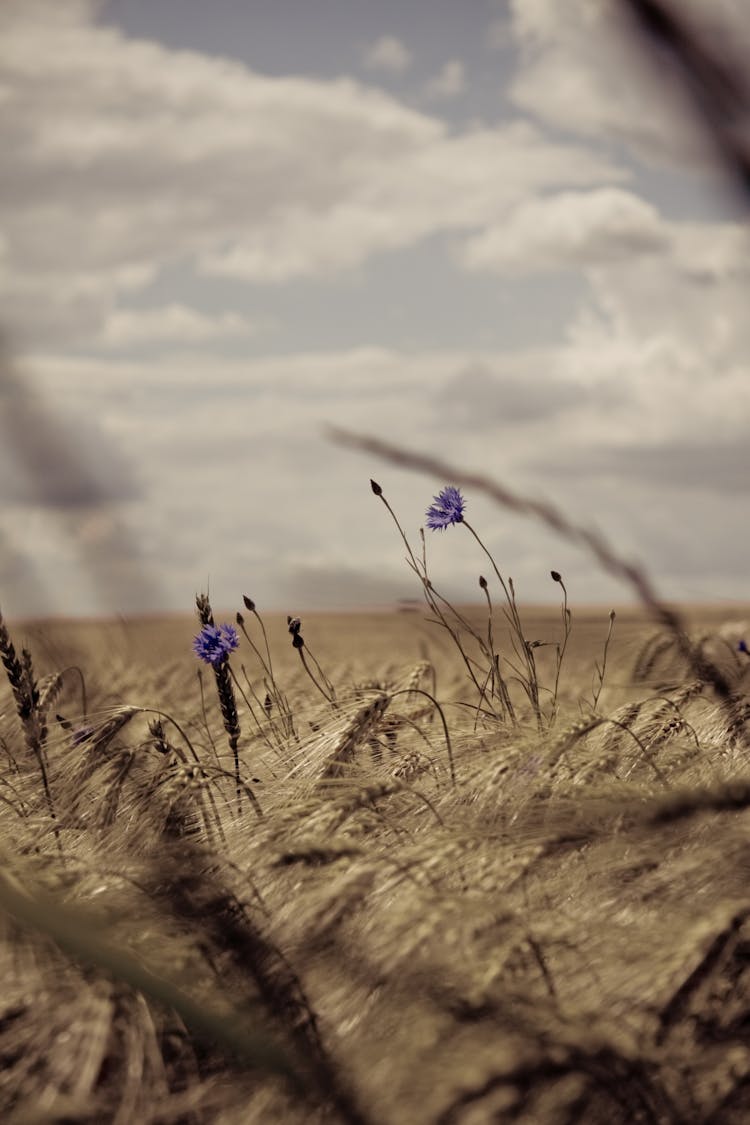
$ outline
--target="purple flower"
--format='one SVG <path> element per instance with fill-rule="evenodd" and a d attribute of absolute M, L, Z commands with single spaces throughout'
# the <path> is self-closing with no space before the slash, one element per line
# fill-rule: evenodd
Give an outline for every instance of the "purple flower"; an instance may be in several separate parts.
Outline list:
<path fill-rule="evenodd" d="M 743 639 L 739 641 L 737 648 L 740 653 L 750 654 L 750 650 L 745 640 Z"/>
<path fill-rule="evenodd" d="M 211 625 L 204 625 L 200 633 L 194 638 L 193 648 L 197 656 L 206 663 L 216 667 L 228 660 L 230 653 L 239 646 L 239 639 L 236 629 L 231 624 L 223 624 L 219 626 Z"/>
<path fill-rule="evenodd" d="M 434 499 L 433 503 L 427 511 L 427 526 L 432 530 L 443 530 L 453 524 L 463 522 L 463 514 L 465 502 L 458 489 L 453 486 L 446 486 Z"/>

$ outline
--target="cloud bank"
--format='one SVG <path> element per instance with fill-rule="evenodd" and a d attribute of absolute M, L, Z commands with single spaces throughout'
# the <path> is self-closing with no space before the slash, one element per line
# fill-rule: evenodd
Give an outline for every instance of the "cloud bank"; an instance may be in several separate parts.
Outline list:
<path fill-rule="evenodd" d="M 440 115 L 472 86 L 472 73 L 454 53 L 425 87 L 399 29 L 355 55 L 345 77 L 271 76 L 244 62 L 134 39 L 98 20 L 92 3 L 8 0 L 0 9 L 0 136 L 3 152 L 0 294 L 25 377 L 102 493 L 85 501 L 50 444 L 29 436 L 26 460 L 3 450 L 1 495 L 8 541 L 1 596 L 21 613 L 38 604 L 20 560 L 26 550 L 57 608 L 185 608 L 207 575 L 220 602 L 246 587 L 265 605 L 375 602 L 415 594 L 402 554 L 367 487 L 370 475 L 382 480 L 413 535 L 439 482 L 421 481 L 337 449 L 322 436 L 330 423 L 379 434 L 488 472 L 555 499 L 658 568 L 674 596 L 739 596 L 745 589 L 745 541 L 737 529 L 737 499 L 743 488 L 743 450 L 750 410 L 747 235 L 743 225 L 718 215 L 675 213 L 653 187 L 661 174 L 696 176 L 707 153 L 676 92 L 668 93 L 614 25 L 606 0 L 573 0 L 565 22 L 553 0 L 512 0 L 503 29 L 487 24 L 487 42 L 513 55 L 505 107 L 459 126 Z M 517 288 L 528 295 L 530 331 L 512 350 L 496 339 L 436 347 L 409 337 L 410 284 L 435 295 L 459 303 L 467 289 L 502 305 Z M 403 328 L 324 350 L 305 347 L 293 311 L 306 293 L 334 303 L 345 284 L 367 309 L 387 300 L 404 307 Z M 583 567 L 565 547 L 476 502 L 477 522 L 528 598 L 549 598 L 549 565 Z M 480 560 L 457 534 L 431 543 L 437 573 L 455 596 L 474 597 Z M 540 345 L 553 302 L 562 293 L 570 307 L 557 340 Z M 378 264 L 390 257 L 412 280 L 384 294 L 377 281 Z M 582 567 L 581 600 L 614 597 L 608 581 Z M 6 387 L 0 387 L 0 424 L 21 431 Z M 162 582 L 147 589 L 137 575 L 149 573 Z"/>

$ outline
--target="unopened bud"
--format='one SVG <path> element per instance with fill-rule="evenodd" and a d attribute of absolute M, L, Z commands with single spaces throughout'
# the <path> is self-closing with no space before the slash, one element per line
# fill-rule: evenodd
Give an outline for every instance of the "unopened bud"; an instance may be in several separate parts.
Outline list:
<path fill-rule="evenodd" d="M 550 573 L 552 580 L 558 583 L 561 582 L 561 574 L 555 570 L 551 570 Z"/>
<path fill-rule="evenodd" d="M 380 485 L 375 481 L 371 479 L 370 483 L 372 491 L 376 496 L 382 496 L 382 489 Z"/>
<path fill-rule="evenodd" d="M 253 600 L 246 595 L 243 595 L 243 600 L 244 604 L 248 611 L 253 612 L 255 609 L 255 604 Z"/>

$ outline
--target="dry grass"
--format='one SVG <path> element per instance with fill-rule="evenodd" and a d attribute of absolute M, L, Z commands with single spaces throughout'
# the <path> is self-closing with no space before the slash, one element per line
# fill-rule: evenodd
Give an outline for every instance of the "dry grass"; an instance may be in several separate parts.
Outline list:
<path fill-rule="evenodd" d="M 12 628 L 34 659 L 29 672 L 6 655 L 17 683 L 0 694 L 3 992 L 0 1001 L 0 1108 L 8 1122 L 346 1122 L 395 1123 L 742 1122 L 750 1115 L 750 898 L 746 885 L 750 796 L 744 709 L 750 665 L 717 614 L 693 613 L 692 632 L 731 686 L 735 721 L 711 684 L 697 680 L 677 648 L 654 641 L 642 614 L 619 613 L 597 712 L 590 705 L 608 613 L 575 614 L 554 728 L 540 733 L 532 707 L 516 696 L 517 724 L 482 716 L 453 646 L 418 614 L 309 617 L 304 626 L 337 694 L 327 703 L 304 672 L 282 619 L 267 621 L 276 688 L 288 703 L 291 726 L 238 702 L 240 782 L 256 795 L 261 814 L 246 800 L 237 814 L 235 759 L 218 699 L 206 679 L 201 702 L 188 620 Z M 528 637 L 555 639 L 561 630 L 559 613 L 523 611 Z M 244 644 L 232 665 L 246 664 L 247 688 L 263 700 L 263 671 Z M 36 690 L 37 744 L 18 718 L 18 695 Z M 554 648 L 537 650 L 541 684 L 556 676 Z M 85 671 L 86 712 L 78 673 L 54 674 L 73 665 Z M 482 610 L 461 611 L 468 624 L 482 629 Z M 510 643 L 496 623 L 497 646 Z"/>

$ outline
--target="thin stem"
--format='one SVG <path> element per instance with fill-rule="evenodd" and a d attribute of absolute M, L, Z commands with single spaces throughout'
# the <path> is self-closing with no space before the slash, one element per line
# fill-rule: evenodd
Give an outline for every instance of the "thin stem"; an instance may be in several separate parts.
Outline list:
<path fill-rule="evenodd" d="M 294 646 L 296 647 L 305 671 L 317 689 L 328 703 L 332 703 L 334 702 L 313 674 L 307 662 L 301 646 Z"/>
<path fill-rule="evenodd" d="M 461 643 L 459 634 L 451 627 L 437 601 L 443 602 L 449 608 L 456 618 L 479 642 L 482 647 L 483 642 L 471 627 L 457 612 L 452 605 L 435 590 L 427 574 L 426 563 L 426 549 L 424 537 L 422 537 L 423 549 L 424 569 L 420 569 L 419 563 L 394 511 L 379 487 L 372 489 L 384 504 L 398 530 L 408 554 L 407 562 L 422 584 L 425 600 L 438 619 L 439 623 L 445 628 L 458 648 L 469 675 L 479 695 L 480 701 L 485 697 L 485 689 L 481 686 L 472 669 L 470 660 Z"/>
<path fill-rule="evenodd" d="M 562 645 L 557 646 L 556 653 L 556 667 L 552 706 L 550 716 L 550 727 L 554 724 L 557 713 L 558 694 L 560 675 L 563 662 L 571 630 L 571 615 L 567 601 L 567 591 L 563 579 L 558 572 L 554 571 L 551 576 L 561 587 L 563 591 L 562 621 L 563 625 L 563 636 Z"/>
<path fill-rule="evenodd" d="M 274 682 L 274 678 L 271 653 L 267 635 L 264 623 L 262 619 L 255 608 L 251 611 L 259 622 L 263 635 L 268 662 L 268 671 L 271 681 Z"/>
<path fill-rule="evenodd" d="M 595 665 L 599 680 L 598 685 L 594 686 L 592 690 L 593 704 L 593 711 L 595 712 L 597 708 L 598 702 L 603 686 L 606 668 L 608 649 L 613 630 L 614 623 L 616 615 L 614 610 L 611 610 L 609 616 L 609 626 L 603 649 L 602 665 L 600 669 L 598 664 Z"/>
<path fill-rule="evenodd" d="M 516 633 L 522 647 L 522 652 L 518 654 L 525 661 L 528 677 L 529 696 L 537 721 L 541 726 L 541 714 L 539 705 L 538 684 L 535 662 L 530 648 L 525 636 L 516 603 L 512 579 L 506 584 L 497 566 L 493 557 L 473 527 L 464 519 L 462 523 L 474 538 L 489 561 L 504 593 L 510 612 L 513 629 Z"/>
<path fill-rule="evenodd" d="M 484 592 L 488 607 L 488 624 L 487 629 L 488 647 L 490 651 L 492 664 L 491 668 L 493 683 L 496 683 L 502 704 L 514 725 L 516 721 L 515 712 L 504 680 L 500 670 L 500 656 L 495 650 L 493 623 L 493 606 L 487 582 L 484 578 L 480 578 L 480 587 Z"/>

